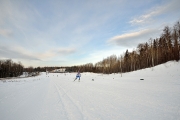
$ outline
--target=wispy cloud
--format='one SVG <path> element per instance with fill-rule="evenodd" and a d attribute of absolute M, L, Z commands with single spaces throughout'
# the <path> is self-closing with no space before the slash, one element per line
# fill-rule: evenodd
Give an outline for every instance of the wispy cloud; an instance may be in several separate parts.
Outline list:
<path fill-rule="evenodd" d="M 120 46 L 133 47 L 138 46 L 136 45 L 142 42 L 148 41 L 149 39 L 150 38 L 157 37 L 160 32 L 159 30 L 153 29 L 143 29 L 145 30 L 141 30 L 136 32 L 127 33 L 120 35 L 114 37 L 109 40 L 108 39 L 108 43 L 113 44 Z"/>
<path fill-rule="evenodd" d="M 151 11 L 150 13 L 145 14 L 133 19 L 133 20 L 130 21 L 130 23 L 134 25 L 135 24 L 144 24 L 149 22 L 153 19 L 151 18 L 161 13 L 157 10 L 153 10 L 155 11 Z"/>
<path fill-rule="evenodd" d="M 172 2 L 167 3 L 167 0 L 161 4 L 160 1 L 151 0 L 145 1 L 140 0 L 135 2 L 131 2 L 124 0 L 106 0 L 100 1 L 92 0 L 78 1 L 65 1 L 55 0 L 51 1 L 43 0 L 36 1 L 30 0 L 21 1 L 7 0 L 1 0 L 0 5 L 0 57 L 13 58 L 19 58 L 24 59 L 24 62 L 28 64 L 28 59 L 39 65 L 41 60 L 43 61 L 41 65 L 46 63 L 54 65 L 60 61 L 69 64 L 84 63 L 98 60 L 109 55 L 118 53 L 118 49 L 122 47 L 125 48 L 136 47 L 138 43 L 146 41 L 151 37 L 158 37 L 159 33 L 159 30 L 152 26 L 148 27 L 147 22 L 156 21 L 156 17 L 166 13 L 166 11 L 175 11 L 179 10 L 179 0 L 174 0 Z M 115 49 L 114 49 L 114 45 L 119 48 Z M 108 44 L 107 46 L 106 40 L 108 40 Z M 141 13 L 142 11 L 146 12 Z"/>
<path fill-rule="evenodd" d="M 42 53 L 37 54 L 37 57 L 42 60 L 51 59 L 55 57 L 61 57 L 66 58 L 67 56 L 72 54 L 76 52 L 76 49 L 72 48 L 62 48 L 58 49 L 48 50 Z"/>
<path fill-rule="evenodd" d="M 22 26 L 28 23 L 29 22 L 34 20 L 34 18 L 37 17 L 37 16 L 34 11 L 34 9 L 28 9 L 29 7 L 26 3 L 26 2 L 15 1 L 9 0 L 2 0 L 0 5 L 1 9 L 0 14 L 0 21 L 2 22 L 0 22 L 2 26 L 9 24 L 10 24 L 12 28 L 12 24 L 13 26 L 19 28 L 17 27 Z M 32 16 L 36 16 L 34 17 Z"/>
<path fill-rule="evenodd" d="M 164 5 L 155 7 L 148 11 L 144 14 L 134 18 L 129 22 L 133 25 L 138 25 L 152 22 L 155 18 L 156 17 L 163 15 L 173 14 L 177 14 L 178 17 L 178 14 L 176 13 L 179 13 L 179 7 L 180 1 L 178 0 L 170 0 L 172 1 L 165 2 L 165 4 Z"/>
<path fill-rule="evenodd" d="M 3 46 L 0 46 L 0 58 L 5 58 L 18 59 L 33 60 L 41 60 L 36 57 L 28 53 L 27 53 L 20 51 L 19 51 L 16 49 L 11 48 Z"/>
<path fill-rule="evenodd" d="M 76 52 L 76 49 L 72 48 L 62 48 L 58 49 L 48 50 L 45 51 L 40 53 L 41 52 L 32 52 L 28 50 L 25 49 L 25 48 L 18 46 L 6 46 L 8 47 L 4 46 L 0 46 L 0 58 L 9 58 L 16 59 L 33 60 L 43 60 L 41 61 L 51 60 L 55 57 L 61 57 L 66 58 L 67 56 L 72 54 Z"/>
<path fill-rule="evenodd" d="M 132 30 L 136 32 L 131 32 L 129 31 L 123 34 L 115 36 L 109 39 L 108 42 L 109 44 L 113 44 L 118 46 L 135 47 L 140 43 L 147 42 L 151 38 L 156 38 L 160 36 L 162 27 L 163 27 L 162 24 L 163 24 L 161 18 L 162 19 L 166 18 L 166 22 L 168 21 L 167 18 L 168 15 L 173 15 L 173 14 L 177 16 L 180 15 L 179 11 L 179 7 L 180 1 L 178 0 L 174 0 L 170 1 L 166 1 L 162 4 L 156 5 L 156 7 L 150 8 L 145 11 L 145 14 L 143 14 L 139 16 L 134 17 L 129 23 L 136 26 L 137 27 Z M 164 15 L 166 17 L 161 17 Z"/>
<path fill-rule="evenodd" d="M 61 49 L 57 50 L 57 53 L 61 55 L 68 55 L 73 53 L 77 51 L 73 48 L 59 48 Z"/>
<path fill-rule="evenodd" d="M 8 37 L 8 38 L 13 36 L 13 32 L 11 30 L 5 29 L 0 29 L 0 36 L 7 37 Z"/>

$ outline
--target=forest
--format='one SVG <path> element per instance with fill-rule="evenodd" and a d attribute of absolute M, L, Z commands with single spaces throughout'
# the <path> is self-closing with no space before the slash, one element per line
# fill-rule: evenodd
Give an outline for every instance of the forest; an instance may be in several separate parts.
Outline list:
<path fill-rule="evenodd" d="M 23 74 L 23 69 L 24 67 L 21 62 L 15 63 L 17 62 L 14 62 L 10 59 L 6 60 L 0 60 L 0 78 L 11 77 L 15 77 L 19 76 Z"/>
<path fill-rule="evenodd" d="M 155 39 L 150 38 L 147 42 L 143 43 L 138 43 L 137 48 L 130 52 L 129 53 L 128 49 L 125 51 L 123 55 L 115 56 L 117 55 L 112 55 L 105 58 L 101 61 L 98 62 L 94 64 L 93 63 L 89 63 L 82 65 L 77 66 L 65 67 L 67 72 L 78 72 L 76 71 L 85 72 L 103 73 L 105 74 L 118 73 L 122 73 L 129 72 L 141 69 L 152 67 L 170 61 L 174 60 L 179 61 L 180 57 L 180 23 L 178 20 L 172 28 L 168 26 L 165 26 L 159 38 L 155 38 Z M 47 70 L 58 69 L 62 67 L 47 67 L 43 68 L 37 67 L 39 68 L 35 68 L 43 71 Z"/>
<path fill-rule="evenodd" d="M 180 57 L 180 23 L 179 21 L 175 23 L 173 27 L 165 26 L 159 38 L 150 38 L 147 42 L 143 43 L 139 43 L 136 48 L 131 51 L 131 52 L 127 49 L 124 53 L 124 54 L 118 56 L 114 55 L 109 56 L 101 61 L 98 62 L 94 64 L 92 63 L 88 63 L 83 65 L 67 67 L 38 67 L 34 68 L 32 67 L 24 68 L 21 62 L 16 63 L 11 60 L 12 59 L 6 60 L 0 60 L 0 78 L 9 77 L 15 77 L 20 75 L 24 72 L 23 71 L 28 73 L 37 72 L 43 72 L 61 68 L 66 68 L 66 72 L 78 72 L 76 71 L 85 72 L 103 73 L 105 74 L 118 73 L 122 73 L 134 71 L 141 69 L 152 67 L 172 60 L 179 61 Z"/>
<path fill-rule="evenodd" d="M 123 73 L 137 70 L 152 67 L 161 64 L 165 63 L 165 62 L 174 60 L 179 61 L 180 57 L 180 23 L 178 20 L 172 28 L 168 26 L 165 26 L 162 33 L 159 38 L 152 39 L 151 37 L 148 41 L 148 42 L 138 44 L 136 49 L 135 49 L 131 52 L 127 51 L 129 50 L 127 49 L 124 54 L 119 56 L 113 55 L 110 56 L 94 64 L 90 63 L 84 65 L 78 66 L 79 70 L 82 72 L 88 72 L 103 73 L 107 74 L 116 73 Z M 74 71 L 75 67 L 76 66 L 74 66 L 70 68 Z"/>

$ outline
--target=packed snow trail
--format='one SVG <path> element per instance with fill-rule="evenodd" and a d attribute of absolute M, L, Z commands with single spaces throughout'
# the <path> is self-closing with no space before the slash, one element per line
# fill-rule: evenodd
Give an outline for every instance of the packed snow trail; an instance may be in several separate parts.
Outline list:
<path fill-rule="evenodd" d="M 176 120 L 180 118 L 180 101 L 179 103 L 180 95 L 180 64 L 178 63 L 171 62 L 164 65 L 161 65 L 154 68 L 146 69 L 129 73 L 123 74 L 123 77 L 119 74 L 106 75 L 90 73 L 82 73 L 81 82 L 73 81 L 77 73 L 51 73 L 47 75 L 44 73 L 37 77 L 8 80 L 5 82 L 0 81 L 0 120 L 111 120 L 111 119 L 115 120 L 124 119 L 128 120 L 135 119 L 158 120 L 160 119 L 167 120 L 171 119 Z M 140 80 L 142 78 L 145 80 Z"/>

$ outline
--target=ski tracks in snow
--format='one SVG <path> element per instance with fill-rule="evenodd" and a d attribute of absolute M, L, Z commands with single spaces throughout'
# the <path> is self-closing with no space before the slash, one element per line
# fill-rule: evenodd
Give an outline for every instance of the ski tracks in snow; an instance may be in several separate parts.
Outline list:
<path fill-rule="evenodd" d="M 62 105 L 63 103 L 63 107 L 66 112 L 67 118 L 69 120 L 82 120 L 86 119 L 81 110 L 79 106 L 74 102 L 73 98 L 70 97 L 61 85 L 58 84 L 53 81 L 53 82 L 60 97 L 59 103 L 60 101 Z"/>

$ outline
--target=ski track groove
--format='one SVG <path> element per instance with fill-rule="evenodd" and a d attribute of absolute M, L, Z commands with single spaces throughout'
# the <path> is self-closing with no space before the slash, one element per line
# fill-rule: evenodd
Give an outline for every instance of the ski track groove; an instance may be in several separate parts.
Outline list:
<path fill-rule="evenodd" d="M 60 99 L 59 101 L 61 101 L 64 111 L 65 109 L 66 118 L 69 120 L 68 114 L 66 109 L 63 103 L 62 98 L 61 96 L 58 88 L 54 81 L 53 82 L 53 83 L 55 87 L 57 92 L 58 92 Z"/>
<path fill-rule="evenodd" d="M 54 82 L 55 85 L 57 89 L 58 92 L 61 99 L 62 105 L 63 103 L 66 103 L 62 101 L 62 97 L 61 98 L 60 89 L 61 89 L 63 92 L 62 96 L 66 95 L 68 99 L 77 110 L 78 112 L 81 117 L 82 120 L 84 120 L 85 118 L 84 115 L 82 114 L 82 112 L 79 107 L 76 105 L 76 103 L 73 102 L 72 98 L 68 95 L 67 92 L 64 90 L 64 88 L 61 87 L 60 84 L 58 89 L 58 85 Z M 71 120 L 71 119 L 75 119 L 75 118 L 70 118 L 68 116 L 69 120 Z M 67 113 L 67 109 L 65 109 L 67 114 L 70 114 L 70 113 Z M 81 120 L 79 118 L 76 119 Z M 66 107 L 63 105 L 63 106 Z M 70 115 L 67 115 L 70 116 Z M 59 89 L 59 88 L 61 88 Z M 71 106 L 72 107 L 72 106 Z"/>

